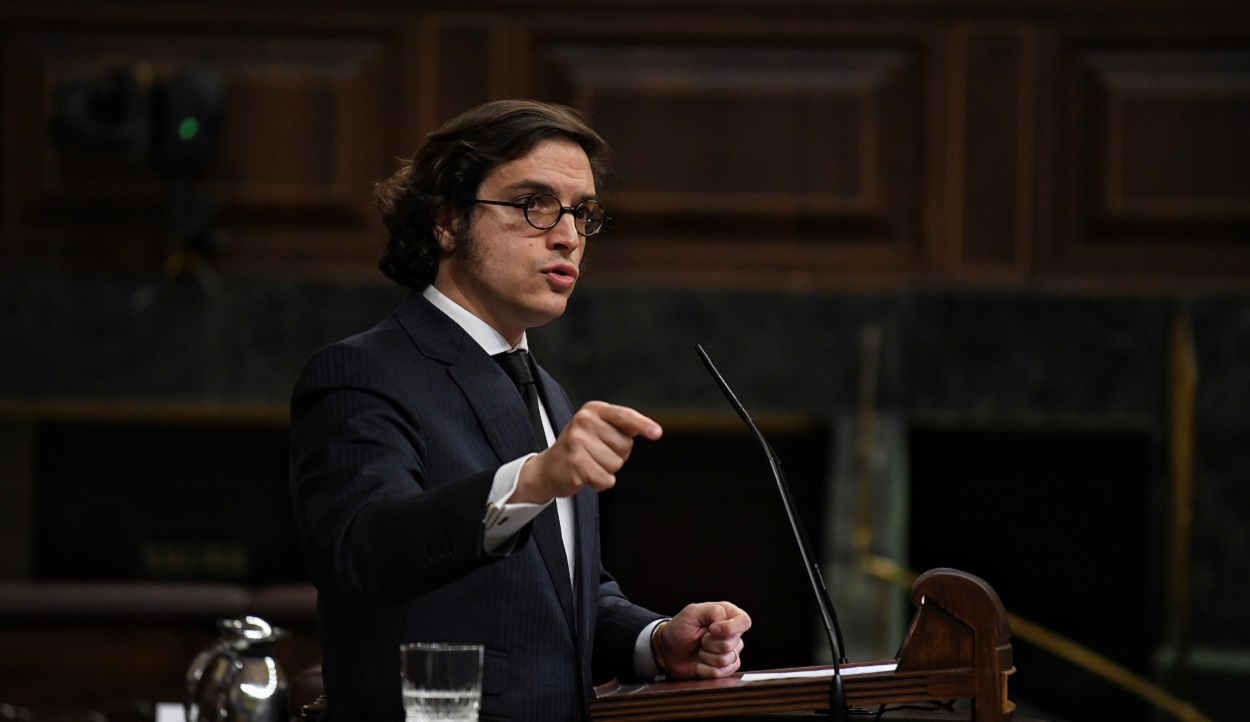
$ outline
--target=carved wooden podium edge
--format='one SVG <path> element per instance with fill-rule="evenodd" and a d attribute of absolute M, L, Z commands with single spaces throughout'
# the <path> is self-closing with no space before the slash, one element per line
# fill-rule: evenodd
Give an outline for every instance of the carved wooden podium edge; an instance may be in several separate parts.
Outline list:
<path fill-rule="evenodd" d="M 954 569 L 934 569 L 918 577 L 912 586 L 911 599 L 917 609 L 898 652 L 894 670 L 850 675 L 846 671 L 890 662 L 853 663 L 842 667 L 848 705 L 867 708 L 928 701 L 971 700 L 973 722 L 1011 722 L 1014 706 L 1007 694 L 1007 677 L 1014 672 L 1008 617 L 996 593 L 987 583 L 972 575 Z M 777 679 L 743 682 L 741 673 L 724 679 L 622 684 L 615 681 L 596 687 L 591 709 L 591 720 L 667 720 L 784 712 L 828 712 L 830 677 Z M 819 671 L 830 667 L 802 668 Z"/>

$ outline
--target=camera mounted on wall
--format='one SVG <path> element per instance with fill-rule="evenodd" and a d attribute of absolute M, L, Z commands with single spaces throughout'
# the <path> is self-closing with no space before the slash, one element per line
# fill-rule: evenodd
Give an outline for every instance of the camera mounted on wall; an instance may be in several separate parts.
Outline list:
<path fill-rule="evenodd" d="M 192 65 L 163 81 L 146 63 L 111 70 L 104 78 L 65 80 L 55 88 L 56 110 L 52 123 L 53 136 L 60 143 L 76 143 L 115 150 L 138 162 L 151 163 L 160 171 L 173 175 L 193 175 L 202 171 L 214 157 L 218 147 L 223 123 L 223 81 L 220 73 L 213 68 Z"/>
<path fill-rule="evenodd" d="M 63 80 L 55 89 L 55 108 L 50 129 L 54 141 L 63 145 L 78 145 L 112 152 L 129 162 L 153 167 L 162 176 L 166 198 L 169 253 L 164 264 L 170 277 L 190 272 L 203 284 L 216 281 L 204 266 L 226 248 L 226 233 L 213 227 L 217 204 L 204 186 L 204 175 L 219 151 L 224 119 L 224 84 L 220 71 L 205 66 L 189 66 L 167 78 L 161 78 L 147 63 L 113 69 L 101 78 Z"/>

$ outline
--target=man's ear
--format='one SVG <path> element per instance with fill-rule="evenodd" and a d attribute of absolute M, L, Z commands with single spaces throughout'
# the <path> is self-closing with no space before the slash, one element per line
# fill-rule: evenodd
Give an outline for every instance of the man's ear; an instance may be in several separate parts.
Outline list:
<path fill-rule="evenodd" d="M 457 223 L 457 214 L 453 206 L 447 205 L 439 208 L 435 214 L 434 232 L 440 249 L 444 252 L 449 253 L 453 251 L 456 245 L 455 230 Z"/>

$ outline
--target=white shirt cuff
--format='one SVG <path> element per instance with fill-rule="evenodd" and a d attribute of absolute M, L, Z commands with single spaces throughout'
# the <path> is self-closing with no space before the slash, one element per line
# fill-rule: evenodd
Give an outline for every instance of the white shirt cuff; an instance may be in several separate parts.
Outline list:
<path fill-rule="evenodd" d="M 635 672 L 640 680 L 660 680 L 665 677 L 659 668 L 652 651 L 651 642 L 652 633 L 656 626 L 671 619 L 657 619 L 645 627 L 640 633 L 636 641 L 634 653 L 634 662 Z"/>
<path fill-rule="evenodd" d="M 483 547 L 487 553 L 494 553 L 505 547 L 508 543 L 522 528 L 536 517 L 551 501 L 542 504 L 526 503 L 506 503 L 516 491 L 521 466 L 536 454 L 530 454 L 503 465 L 496 471 L 492 485 L 484 518 L 484 528 Z"/>

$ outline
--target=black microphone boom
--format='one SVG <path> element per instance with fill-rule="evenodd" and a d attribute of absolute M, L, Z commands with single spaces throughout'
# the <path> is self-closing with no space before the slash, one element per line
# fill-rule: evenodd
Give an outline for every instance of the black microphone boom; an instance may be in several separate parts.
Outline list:
<path fill-rule="evenodd" d="M 847 708 L 845 689 L 839 666 L 846 663 L 842 634 L 833 605 L 798 515 L 778 457 L 701 346 L 696 344 L 696 349 L 703 362 L 733 407 L 753 434 L 765 453 L 779 492 L 810 583 L 818 605 L 830 645 L 833 661 L 833 675 L 830 692 L 830 713 L 835 720 L 845 720 Z"/>

